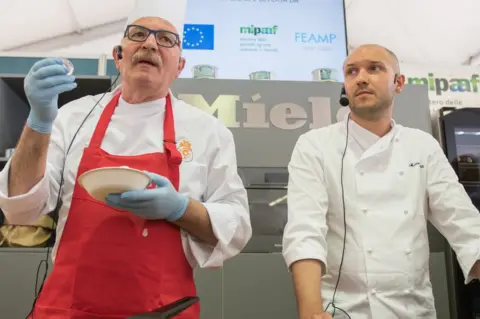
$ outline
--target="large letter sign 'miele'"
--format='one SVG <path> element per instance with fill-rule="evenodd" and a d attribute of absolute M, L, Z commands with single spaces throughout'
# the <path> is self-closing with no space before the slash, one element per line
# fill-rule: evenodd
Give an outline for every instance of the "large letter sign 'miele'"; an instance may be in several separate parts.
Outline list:
<path fill-rule="evenodd" d="M 311 116 L 306 112 L 305 108 L 300 105 L 293 103 L 282 103 L 274 105 L 268 112 L 265 103 L 260 102 L 261 98 L 261 94 L 256 94 L 251 97 L 252 102 L 239 103 L 242 98 L 238 95 L 219 95 L 213 103 L 209 104 L 201 94 L 179 94 L 178 97 L 188 103 L 218 118 L 229 128 L 250 128 L 267 129 L 273 126 L 274 127 L 285 130 L 293 130 L 298 129 L 308 124 L 310 129 L 326 126 L 332 123 L 330 98 L 326 97 L 309 97 L 305 100 L 311 105 Z M 245 121 L 239 122 L 237 116 L 237 109 L 240 105 L 245 111 Z M 342 118 L 346 108 L 342 108 L 337 112 L 336 117 L 337 121 Z"/>

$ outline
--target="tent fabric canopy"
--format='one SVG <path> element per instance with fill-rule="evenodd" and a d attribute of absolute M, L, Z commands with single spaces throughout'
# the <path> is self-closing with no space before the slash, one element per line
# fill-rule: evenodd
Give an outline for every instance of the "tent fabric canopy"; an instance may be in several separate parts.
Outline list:
<path fill-rule="evenodd" d="M 347 33 L 350 49 L 366 43 L 375 43 L 383 45 L 394 51 L 403 63 L 450 66 L 480 64 L 480 37 L 475 36 L 477 30 L 480 30 L 480 20 L 476 15 L 480 10 L 480 0 L 402 0 L 345 0 L 347 20 Z M 135 0 L 0 0 L 0 28 L 5 31 L 0 34 L 0 55 L 17 55 L 37 53 L 49 54 L 53 52 L 69 56 L 98 56 L 104 53 L 111 56 L 112 48 L 120 42 L 128 13 L 132 10 Z"/>
<path fill-rule="evenodd" d="M 121 38 L 128 14 L 133 10 L 135 0 L 0 0 L 0 29 L 5 31 L 0 34 L 0 50 L 2 55 L 21 55 L 26 52 L 44 53 L 59 52 L 69 55 L 78 56 L 98 56 L 103 53 L 110 54 L 114 45 L 118 44 Z"/>

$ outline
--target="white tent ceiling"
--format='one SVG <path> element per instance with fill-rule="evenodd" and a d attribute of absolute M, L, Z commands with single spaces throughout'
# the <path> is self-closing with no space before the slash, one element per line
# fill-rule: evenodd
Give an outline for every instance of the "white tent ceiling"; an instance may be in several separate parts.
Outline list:
<path fill-rule="evenodd" d="M 480 64 L 480 38 L 476 35 L 480 27 L 480 19 L 476 16 L 480 9 L 480 0 L 345 0 L 346 6 L 349 47 L 354 47 L 364 43 L 378 43 L 390 48 L 398 55 L 402 62 L 435 65 L 445 65 Z M 71 56 L 97 56 L 103 53 L 110 54 L 113 46 L 120 40 L 127 15 L 133 7 L 134 0 L 0 0 L 0 45 L 0 55 L 23 55 L 27 52 L 56 52 Z"/>
<path fill-rule="evenodd" d="M 122 35 L 122 31 L 125 26 L 127 16 L 133 8 L 134 0 L 0 0 L 0 30 L 5 31 L 0 33 L 0 50 L 3 56 L 13 52 L 15 56 L 27 52 L 55 52 L 70 53 L 76 56 L 98 56 L 102 53 L 111 53 L 112 47 L 118 43 Z"/>

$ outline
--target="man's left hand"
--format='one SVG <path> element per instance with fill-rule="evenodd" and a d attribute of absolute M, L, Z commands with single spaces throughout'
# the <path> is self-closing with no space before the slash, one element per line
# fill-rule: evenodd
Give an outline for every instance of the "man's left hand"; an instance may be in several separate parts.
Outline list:
<path fill-rule="evenodd" d="M 110 206 L 119 209 L 128 211 L 140 217 L 147 219 L 165 219 L 172 222 L 178 220 L 184 214 L 189 202 L 189 198 L 177 192 L 169 180 L 162 176 L 149 172 L 145 172 L 149 175 L 156 187 L 152 189 L 129 191 L 119 194 L 109 194 L 106 199 L 106 203 Z"/>

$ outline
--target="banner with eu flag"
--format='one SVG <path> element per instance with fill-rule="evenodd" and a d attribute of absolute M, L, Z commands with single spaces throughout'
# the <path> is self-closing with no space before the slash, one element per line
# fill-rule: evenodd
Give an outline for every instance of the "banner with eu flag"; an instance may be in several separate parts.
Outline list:
<path fill-rule="evenodd" d="M 182 43 L 182 55 L 187 62 L 179 77 L 199 79 L 238 79 L 304 81 L 343 81 L 342 65 L 347 53 L 344 0 L 187 0 L 187 8 Z"/>
<path fill-rule="evenodd" d="M 184 27 L 183 48 L 186 50 L 214 50 L 214 24 L 185 24 Z"/>

